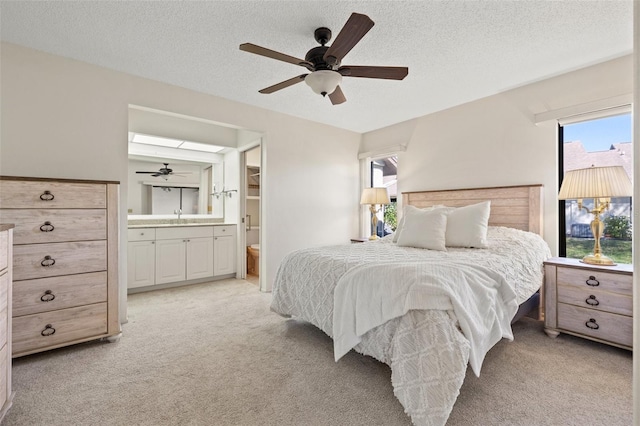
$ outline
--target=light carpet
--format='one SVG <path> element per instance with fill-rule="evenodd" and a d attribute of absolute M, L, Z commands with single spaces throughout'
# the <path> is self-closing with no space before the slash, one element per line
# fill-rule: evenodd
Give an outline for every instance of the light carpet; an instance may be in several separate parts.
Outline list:
<path fill-rule="evenodd" d="M 259 292 L 254 285 L 242 280 L 226 280 L 128 296 L 128 323 L 123 326 L 123 336 L 118 343 L 92 342 L 16 359 L 13 366 L 14 404 L 2 425 L 410 425 L 410 421 L 392 392 L 389 367 L 352 351 L 335 364 L 331 339 L 308 323 L 284 319 L 269 311 L 271 295 Z M 488 353 L 479 379 L 469 370 L 448 425 L 630 425 L 632 421 L 632 353 L 567 335 L 552 339 L 543 334 L 541 323 L 526 319 L 514 325 L 515 342 L 502 341 Z"/>

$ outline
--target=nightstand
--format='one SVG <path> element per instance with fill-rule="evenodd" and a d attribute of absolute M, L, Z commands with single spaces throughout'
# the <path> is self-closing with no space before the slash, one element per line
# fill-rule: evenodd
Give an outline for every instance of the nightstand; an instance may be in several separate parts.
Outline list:
<path fill-rule="evenodd" d="M 545 273 L 545 332 L 551 337 L 557 337 L 560 332 L 631 350 L 633 344 L 632 265 L 620 264 L 616 266 L 602 266 L 586 264 L 576 259 L 552 258 L 544 263 Z"/>

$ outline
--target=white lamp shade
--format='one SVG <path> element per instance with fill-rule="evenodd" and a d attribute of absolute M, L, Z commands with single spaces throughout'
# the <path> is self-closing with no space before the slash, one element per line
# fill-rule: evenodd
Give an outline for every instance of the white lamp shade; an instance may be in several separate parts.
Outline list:
<path fill-rule="evenodd" d="M 559 200 L 593 198 L 630 197 L 633 193 L 631 182 L 624 168 L 620 166 L 612 166 L 610 167 L 593 167 L 569 171 L 564 176 L 563 182 L 558 197 Z"/>
<path fill-rule="evenodd" d="M 342 82 L 342 75 L 336 71 L 326 70 L 318 70 L 320 71 L 315 71 L 305 77 L 305 81 L 312 89 L 315 93 L 325 95 L 331 94 L 335 91 L 337 86 Z"/>
<path fill-rule="evenodd" d="M 390 204 L 390 200 L 387 188 L 383 187 L 376 187 L 372 188 L 365 188 L 362 194 L 360 204 L 364 205 L 369 204 L 375 205 L 376 204 Z"/>

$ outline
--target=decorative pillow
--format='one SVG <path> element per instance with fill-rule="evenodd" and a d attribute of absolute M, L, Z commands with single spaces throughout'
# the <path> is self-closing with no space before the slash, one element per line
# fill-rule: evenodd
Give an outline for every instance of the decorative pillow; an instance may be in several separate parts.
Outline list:
<path fill-rule="evenodd" d="M 399 221 L 393 236 L 393 242 L 396 243 L 398 242 L 399 236 L 404 225 L 404 221 L 408 211 L 430 211 L 438 208 L 445 207 L 440 205 L 423 208 L 422 209 L 411 205 L 408 205 L 403 207 L 403 215 Z"/>
<path fill-rule="evenodd" d="M 435 209 L 423 210 L 415 208 L 405 210 L 404 221 L 402 231 L 399 235 L 397 245 L 402 246 L 415 247 L 435 250 L 446 251 L 445 242 L 445 234 L 447 226 L 447 216 L 443 210 Z"/>
<path fill-rule="evenodd" d="M 488 223 L 490 212 L 490 201 L 480 203 L 452 209 L 447 212 L 446 241 L 446 246 L 451 247 L 462 247 L 487 248 L 487 235 Z"/>

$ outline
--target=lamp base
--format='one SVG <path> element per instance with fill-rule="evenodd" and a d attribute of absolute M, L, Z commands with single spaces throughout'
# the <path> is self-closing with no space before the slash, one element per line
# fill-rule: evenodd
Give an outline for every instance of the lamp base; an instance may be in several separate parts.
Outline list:
<path fill-rule="evenodd" d="M 584 257 L 581 262 L 588 264 L 604 266 L 614 266 L 617 264 L 613 260 L 608 257 L 601 254 L 593 255 L 595 254 L 591 254 Z"/>

